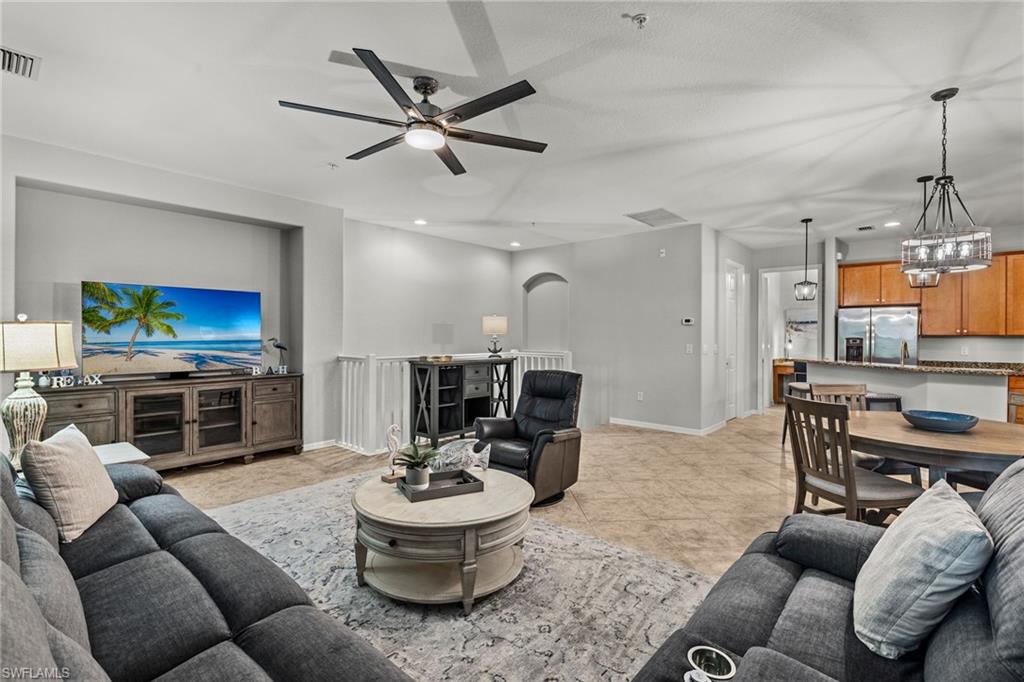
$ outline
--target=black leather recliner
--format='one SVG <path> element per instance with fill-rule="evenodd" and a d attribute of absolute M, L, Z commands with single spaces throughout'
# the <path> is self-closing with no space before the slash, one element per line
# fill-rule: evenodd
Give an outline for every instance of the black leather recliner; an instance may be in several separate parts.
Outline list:
<path fill-rule="evenodd" d="M 491 445 L 489 462 L 491 467 L 528 479 L 535 491 L 534 506 L 553 504 L 563 499 L 565 490 L 577 481 L 578 476 L 581 436 L 577 426 L 582 382 L 582 374 L 557 370 L 530 370 L 523 375 L 520 395 L 512 418 L 477 418 L 475 422 L 476 437 L 480 442 L 475 449 L 480 450 L 487 444 Z"/>

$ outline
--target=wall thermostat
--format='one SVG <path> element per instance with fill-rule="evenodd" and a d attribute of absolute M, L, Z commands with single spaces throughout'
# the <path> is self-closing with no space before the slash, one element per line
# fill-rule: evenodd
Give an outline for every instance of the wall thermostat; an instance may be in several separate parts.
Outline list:
<path fill-rule="evenodd" d="M 691 317 L 684 317 L 680 319 L 683 326 L 693 326 L 695 323 L 695 319 Z"/>

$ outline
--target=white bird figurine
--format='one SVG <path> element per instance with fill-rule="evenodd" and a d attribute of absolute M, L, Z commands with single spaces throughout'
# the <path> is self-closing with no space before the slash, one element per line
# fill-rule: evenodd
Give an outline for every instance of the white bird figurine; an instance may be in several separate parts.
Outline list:
<path fill-rule="evenodd" d="M 400 437 L 401 429 L 398 424 L 393 424 L 387 428 L 386 437 L 388 447 L 390 471 L 391 475 L 395 473 L 395 461 L 398 455 L 401 442 Z"/>
<path fill-rule="evenodd" d="M 286 365 L 285 358 L 285 352 L 287 351 L 287 347 L 281 343 L 277 337 L 271 337 L 267 339 L 264 347 L 268 345 L 279 351 L 278 365 L 282 366 Z"/>

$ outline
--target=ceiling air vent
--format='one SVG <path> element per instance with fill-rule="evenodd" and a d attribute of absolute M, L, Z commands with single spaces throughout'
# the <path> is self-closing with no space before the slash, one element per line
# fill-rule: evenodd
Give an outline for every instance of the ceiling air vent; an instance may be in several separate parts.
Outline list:
<path fill-rule="evenodd" d="M 865 226 L 860 226 L 856 228 L 857 230 L 862 232 L 871 231 L 875 229 L 873 225 L 863 225 Z"/>
<path fill-rule="evenodd" d="M 37 80 L 41 59 L 37 57 L 10 49 L 6 47 L 0 47 L 0 53 L 2 53 L 2 71 Z"/>
<path fill-rule="evenodd" d="M 629 218 L 645 224 L 651 227 L 663 227 L 685 223 L 686 219 L 680 216 L 662 208 L 652 210 L 628 214 L 624 214 Z"/>

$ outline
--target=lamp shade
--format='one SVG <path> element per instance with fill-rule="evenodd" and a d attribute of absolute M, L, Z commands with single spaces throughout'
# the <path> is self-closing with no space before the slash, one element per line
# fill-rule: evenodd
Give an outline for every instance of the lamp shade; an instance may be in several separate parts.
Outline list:
<path fill-rule="evenodd" d="M 504 335 L 508 333 L 508 319 L 506 316 L 492 315 L 488 315 L 482 317 L 482 327 L 483 335 L 487 336 L 498 335 Z"/>
<path fill-rule="evenodd" d="M 0 372 L 35 371 L 77 368 L 73 339 L 72 326 L 70 321 L 0 321 Z"/>

